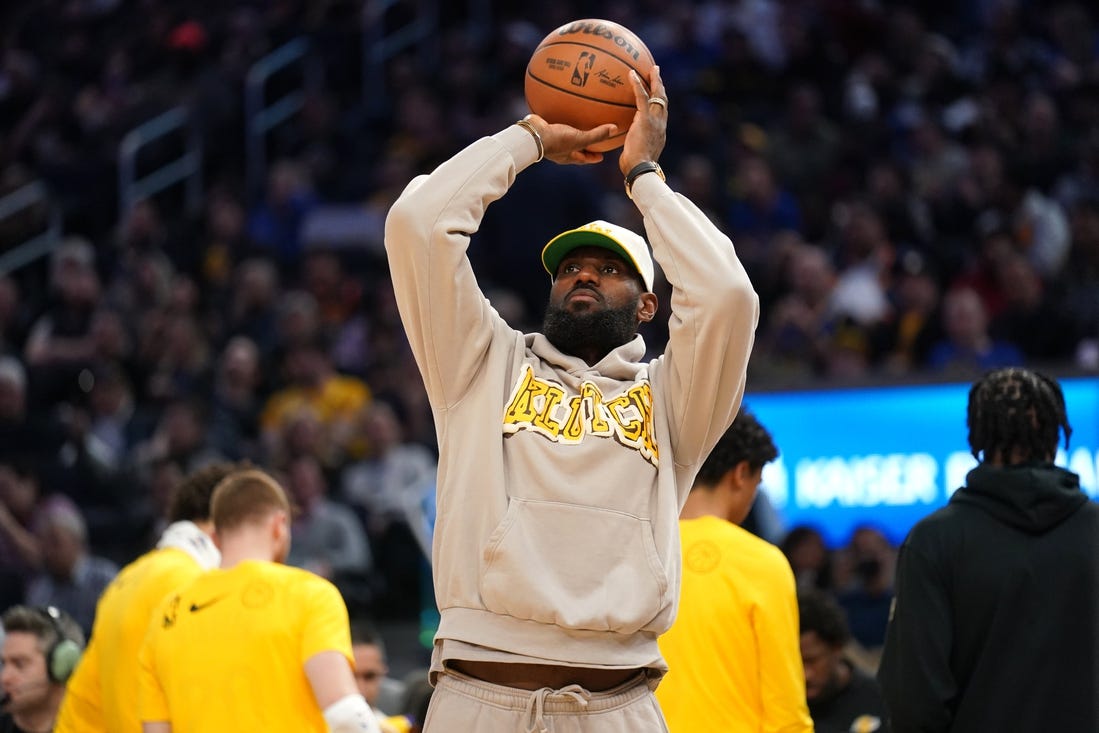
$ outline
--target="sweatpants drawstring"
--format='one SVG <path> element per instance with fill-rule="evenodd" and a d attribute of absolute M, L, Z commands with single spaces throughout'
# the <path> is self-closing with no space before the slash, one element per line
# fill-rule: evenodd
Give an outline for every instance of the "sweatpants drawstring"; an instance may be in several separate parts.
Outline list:
<path fill-rule="evenodd" d="M 544 687 L 532 692 L 526 703 L 525 715 L 528 722 L 526 733 L 550 733 L 544 718 L 545 699 L 552 697 L 567 697 L 571 698 L 582 707 L 587 707 L 591 693 L 579 685 L 571 684 L 565 687 L 556 690 L 549 687 Z"/>

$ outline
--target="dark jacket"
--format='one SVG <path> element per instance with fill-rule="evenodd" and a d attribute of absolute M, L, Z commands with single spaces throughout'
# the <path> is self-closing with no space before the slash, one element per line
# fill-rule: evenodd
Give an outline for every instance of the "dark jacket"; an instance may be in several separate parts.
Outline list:
<path fill-rule="evenodd" d="M 977 733 L 986 731 L 1099 733 L 1099 507 L 1081 492 L 1077 475 L 1044 463 L 1000 468 L 982 465 L 968 473 L 967 486 L 957 491 L 948 504 L 917 524 L 903 543 L 898 560 L 895 605 L 878 674 L 895 733 L 942 731 Z"/>

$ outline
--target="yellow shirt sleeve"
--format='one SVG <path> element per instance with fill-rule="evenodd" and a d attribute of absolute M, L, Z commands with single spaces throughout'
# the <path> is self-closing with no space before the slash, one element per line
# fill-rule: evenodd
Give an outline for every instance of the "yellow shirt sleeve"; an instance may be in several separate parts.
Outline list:
<path fill-rule="evenodd" d="M 314 576 L 305 591 L 304 601 L 307 608 L 304 618 L 305 624 L 301 638 L 301 662 L 303 663 L 319 652 L 330 651 L 338 651 L 348 659 L 349 664 L 353 664 L 348 613 L 342 597 L 336 587 L 325 579 Z"/>
<path fill-rule="evenodd" d="M 799 622 L 795 580 L 788 562 L 777 548 L 773 548 L 770 560 L 771 567 L 765 575 L 768 581 L 760 584 L 759 589 L 762 594 L 761 605 L 752 616 L 758 642 L 760 693 L 764 720 L 763 730 L 790 733 L 811 733 L 814 727 L 807 708 L 803 665 L 801 660 Z"/>
<path fill-rule="evenodd" d="M 72 676 L 68 680 L 65 693 L 54 729 L 54 733 L 85 733 L 89 731 L 103 731 L 107 729 L 100 704 L 100 676 L 99 645 L 97 638 L 93 636 Z"/>
<path fill-rule="evenodd" d="M 173 594 L 158 609 L 151 617 L 147 631 L 138 654 L 138 693 L 137 697 L 139 720 L 148 722 L 169 721 L 170 717 L 168 703 L 157 673 L 157 647 L 160 637 L 163 632 L 162 626 L 174 605 L 178 605 L 179 597 Z"/>

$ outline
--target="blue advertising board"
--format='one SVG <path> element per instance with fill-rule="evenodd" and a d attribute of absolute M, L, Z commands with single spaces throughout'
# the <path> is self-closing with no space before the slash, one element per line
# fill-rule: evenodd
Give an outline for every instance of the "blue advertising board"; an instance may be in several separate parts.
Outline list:
<path fill-rule="evenodd" d="M 965 421 L 969 384 L 938 384 L 932 385 L 746 394 L 744 403 L 772 433 L 781 456 L 764 468 L 762 487 L 788 528 L 802 523 L 817 526 L 831 546 L 845 545 L 853 529 L 862 524 L 874 524 L 898 545 L 915 522 L 946 502 L 976 462 L 969 451 Z M 1080 474 L 1082 488 L 1093 498 L 1099 497 L 1099 379 L 1061 379 L 1073 432 L 1068 452 L 1061 448 L 1056 463 Z"/>

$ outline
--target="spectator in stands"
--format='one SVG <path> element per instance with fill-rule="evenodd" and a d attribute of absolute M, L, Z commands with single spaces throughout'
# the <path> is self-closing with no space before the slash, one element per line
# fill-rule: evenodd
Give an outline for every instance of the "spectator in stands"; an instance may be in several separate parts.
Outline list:
<path fill-rule="evenodd" d="M 309 212 L 316 206 L 318 199 L 306 174 L 304 167 L 291 160 L 281 160 L 272 165 L 268 175 L 265 198 L 250 210 L 247 227 L 248 235 L 253 243 L 276 260 L 286 275 L 292 276 L 301 259 L 302 251 L 300 232 L 302 224 Z"/>
<path fill-rule="evenodd" d="M 158 420 L 151 436 L 134 447 L 133 454 L 133 463 L 140 477 L 147 479 L 150 468 L 159 461 L 168 460 L 176 462 L 185 473 L 190 473 L 208 464 L 225 459 L 210 443 L 208 429 L 208 406 L 195 399 L 179 398 L 166 405 Z"/>
<path fill-rule="evenodd" d="M 947 293 L 943 299 L 942 318 L 944 338 L 933 347 L 928 360 L 930 367 L 938 371 L 965 375 L 1000 366 L 1017 365 L 1023 363 L 1023 355 L 1014 344 L 994 339 L 991 334 L 988 315 L 977 292 L 967 287 L 959 287 Z"/>
<path fill-rule="evenodd" d="M 732 187 L 731 201 L 727 217 L 728 229 L 737 246 L 746 267 L 752 276 L 765 267 L 770 257 L 771 239 L 784 230 L 799 230 L 801 226 L 801 214 L 797 199 L 777 181 L 771 165 L 763 155 L 749 154 L 739 161 Z"/>
<path fill-rule="evenodd" d="M 840 137 L 834 123 L 825 115 L 819 87 L 810 81 L 800 81 L 787 88 L 784 112 L 771 131 L 767 154 L 778 179 L 798 197 L 807 225 L 820 224 L 826 211 L 825 200 L 840 152 Z"/>
<path fill-rule="evenodd" d="M 39 540 L 34 531 L 35 522 L 42 505 L 37 475 L 25 459 L 0 463 L 0 580 L 0 604 L 5 608 L 23 601 L 26 585 L 32 577 L 42 567 L 42 550 Z"/>
<path fill-rule="evenodd" d="M 319 307 L 314 297 L 308 292 L 301 290 L 288 290 L 280 295 L 276 308 L 276 342 L 281 352 L 281 356 L 285 359 L 285 352 L 299 345 L 313 340 L 326 338 L 322 327 Z"/>
<path fill-rule="evenodd" d="M 917 731 L 1022 731 L 1099 730 L 1097 647 L 1099 627 L 1099 507 L 1081 490 L 1079 476 L 1053 464 L 1063 434 L 1066 450 L 1072 431 L 1062 390 L 1055 380 L 1027 369 L 1005 368 L 987 373 L 971 386 L 967 408 L 968 443 L 978 463 L 947 504 L 913 526 L 902 545 L 898 559 L 896 600 L 878 673 L 894 733 Z"/>
<path fill-rule="evenodd" d="M 233 286 L 228 298 L 225 333 L 231 336 L 242 336 L 253 340 L 265 361 L 274 354 L 279 343 L 278 323 L 279 277 L 277 269 L 270 259 L 256 257 L 244 260 L 233 271 Z"/>
<path fill-rule="evenodd" d="M 877 681 L 846 656 L 845 648 L 851 639 L 844 611 L 829 594 L 815 589 L 801 589 L 798 593 L 798 608 L 800 627 L 800 650 L 804 668 L 807 700 L 816 733 L 849 733 L 853 731 L 873 731 L 877 733 L 889 733 L 884 703 Z"/>
<path fill-rule="evenodd" d="M 1027 181 L 1028 171 L 1020 161 L 1013 160 L 999 192 L 998 204 L 1012 229 L 1020 248 L 1041 275 L 1048 278 L 1054 276 L 1061 271 L 1069 254 L 1070 238 L 1068 219 L 1065 211 L 1057 201 Z"/>
<path fill-rule="evenodd" d="M 793 247 L 786 265 L 789 291 L 775 303 L 761 335 L 762 348 L 777 368 L 796 373 L 815 373 L 823 368 L 823 360 L 827 346 L 826 337 L 833 321 L 832 300 L 837 280 L 835 267 L 823 250 L 810 244 Z"/>
<path fill-rule="evenodd" d="M 783 540 L 780 546 L 793 570 L 798 588 L 815 588 L 825 590 L 831 590 L 833 586 L 832 554 L 822 534 L 816 527 L 800 524 L 791 528 Z"/>
<path fill-rule="evenodd" d="M 147 415 L 138 412 L 131 387 L 126 376 L 117 363 L 108 362 L 95 365 L 89 372 L 92 381 L 88 395 L 86 418 L 87 429 L 83 436 L 84 447 L 93 464 L 106 480 L 115 480 L 123 470 L 128 468 L 131 450 L 152 427 Z"/>
<path fill-rule="evenodd" d="M 79 509 L 70 501 L 60 496 L 53 496 L 47 500 L 35 521 L 34 532 L 39 544 L 43 569 L 31 579 L 27 586 L 26 601 L 29 605 L 40 606 L 53 605 L 67 610 L 86 633 L 90 633 L 94 621 L 96 604 L 102 591 L 118 572 L 118 567 L 107 559 L 93 555 L 89 549 L 86 523 Z"/>
<path fill-rule="evenodd" d="M 942 317 L 939 311 L 940 295 L 937 275 L 927 257 L 910 250 L 898 259 L 889 294 L 891 306 L 888 317 L 874 328 L 871 334 L 875 359 L 885 373 L 909 375 L 924 369 L 931 349 L 942 337 Z"/>
<path fill-rule="evenodd" d="M 23 296 L 20 285 L 17 279 L 9 274 L 0 275 L 0 353 L 15 353 L 20 349 L 26 335 L 30 317 L 27 299 Z"/>
<path fill-rule="evenodd" d="M 355 678 L 358 689 L 379 719 L 400 712 L 400 703 L 404 693 L 404 685 L 399 681 L 388 676 L 389 672 L 384 641 L 374 626 L 364 619 L 351 624 L 352 653 L 354 658 Z"/>
<path fill-rule="evenodd" d="M 1072 246 L 1069 263 L 1063 274 L 1054 285 L 1061 294 L 1061 308 L 1072 320 L 1072 331 L 1077 343 L 1077 352 L 1082 357 L 1090 344 L 1093 351 L 1099 350 L 1099 298 L 1093 297 L 1099 288 L 1099 194 L 1096 198 L 1081 201 L 1071 210 Z M 1099 369 L 1099 359 L 1094 359 L 1089 368 Z M 1089 366 L 1087 361 L 1078 360 L 1079 366 Z"/>
<path fill-rule="evenodd" d="M 196 315 L 187 310 L 165 313 L 161 335 L 157 345 L 156 359 L 146 364 L 149 374 L 146 381 L 146 395 L 159 402 L 182 399 L 207 394 L 212 377 L 213 361 L 209 339 L 200 327 Z"/>
<path fill-rule="evenodd" d="M 82 238 L 72 237 L 65 240 L 52 254 L 50 262 L 50 288 L 52 299 L 45 312 L 36 319 L 28 336 L 24 351 L 27 365 L 35 370 L 36 380 L 43 401 L 47 403 L 67 398 L 76 388 L 76 374 L 94 358 L 94 343 L 90 337 L 92 315 L 101 299 L 100 281 L 95 268 L 95 254 L 91 243 Z"/>
<path fill-rule="evenodd" d="M 198 254 L 200 258 L 198 270 L 193 273 L 199 275 L 201 281 L 221 297 L 226 297 L 232 281 L 234 265 L 249 253 L 245 232 L 246 213 L 236 192 L 221 187 L 208 194 L 205 209 L 205 216 L 198 239 L 201 243 Z"/>
<path fill-rule="evenodd" d="M 341 496 L 362 513 L 374 556 L 386 585 L 386 610 L 399 616 L 413 616 L 419 611 L 420 579 L 420 549 L 407 520 L 409 504 L 420 500 L 425 492 L 433 490 L 437 466 L 434 455 L 422 445 L 405 440 L 398 416 L 392 407 L 384 400 L 375 400 L 361 411 L 359 429 L 366 441 L 367 453 L 362 459 L 346 465 L 341 478 Z"/>
<path fill-rule="evenodd" d="M 883 643 L 893 597 L 893 577 L 895 566 L 895 550 L 881 529 L 868 525 L 855 527 L 847 546 L 836 555 L 836 597 L 846 615 L 854 640 L 873 656 L 877 655 Z"/>
<path fill-rule="evenodd" d="M 0 618 L 4 631 L 0 655 L 0 689 L 3 693 L 4 701 L 0 715 L 0 731 L 15 733 L 34 733 L 38 731 L 52 731 L 65 691 L 66 682 L 79 661 L 84 647 L 85 634 L 70 615 L 53 606 L 39 608 L 18 605 L 7 609 Z"/>
<path fill-rule="evenodd" d="M 16 356 L 0 356 L 0 460 L 16 459 L 22 462 L 33 461 L 38 468 L 54 460 L 63 443 L 64 434 L 55 416 L 44 409 L 31 409 L 31 396 L 28 392 L 28 376 L 23 363 Z"/>
<path fill-rule="evenodd" d="M 257 461 L 261 455 L 259 420 L 263 382 L 261 354 L 255 343 L 248 336 L 238 335 L 229 339 L 218 358 L 213 388 L 209 429 L 211 446 L 231 459 L 249 458 Z"/>
<path fill-rule="evenodd" d="M 1070 316 L 1046 287 L 1039 274 L 1027 257 L 1021 253 L 1013 252 L 998 263 L 998 276 L 1005 299 L 1005 308 L 989 325 L 989 335 L 995 340 L 1016 345 L 1028 363 L 1046 364 L 1064 362 L 1071 358 L 1075 347 L 1075 334 Z"/>
<path fill-rule="evenodd" d="M 339 373 L 333 368 L 325 339 L 316 337 L 288 345 L 283 364 L 287 382 L 286 386 L 272 394 L 259 417 L 264 442 L 269 448 L 278 445 L 281 433 L 301 407 L 308 407 L 316 414 L 335 455 L 342 456 L 354 439 L 352 427 L 359 410 L 371 401 L 371 390 L 361 379 Z"/>
<path fill-rule="evenodd" d="M 356 606 L 370 603 L 375 589 L 374 564 L 366 534 L 360 521 L 349 507 L 329 498 L 328 479 L 315 456 L 303 455 L 293 459 L 286 467 L 286 478 L 290 495 L 295 502 L 298 512 L 292 525 L 294 540 L 286 563 L 307 569 L 335 583 L 344 594 L 349 606 Z"/>
<path fill-rule="evenodd" d="M 797 643 L 797 605 L 795 581 L 788 562 L 778 548 L 738 527 L 751 510 L 765 465 L 779 455 L 769 433 L 743 406 L 729 429 L 721 437 L 700 469 L 680 514 L 683 572 L 679 611 L 671 628 L 659 638 L 660 650 L 670 669 L 655 692 L 671 733 L 702 731 L 753 731 L 760 730 L 813 731 L 805 700 L 805 683 Z"/>
<path fill-rule="evenodd" d="M 838 203 L 833 210 L 833 216 L 839 260 L 842 266 L 831 296 L 831 311 L 838 319 L 845 319 L 867 333 L 889 316 L 890 307 L 886 294 L 889 287 L 896 255 L 895 245 L 890 240 L 880 216 L 867 202 L 859 200 L 849 200 Z"/>

